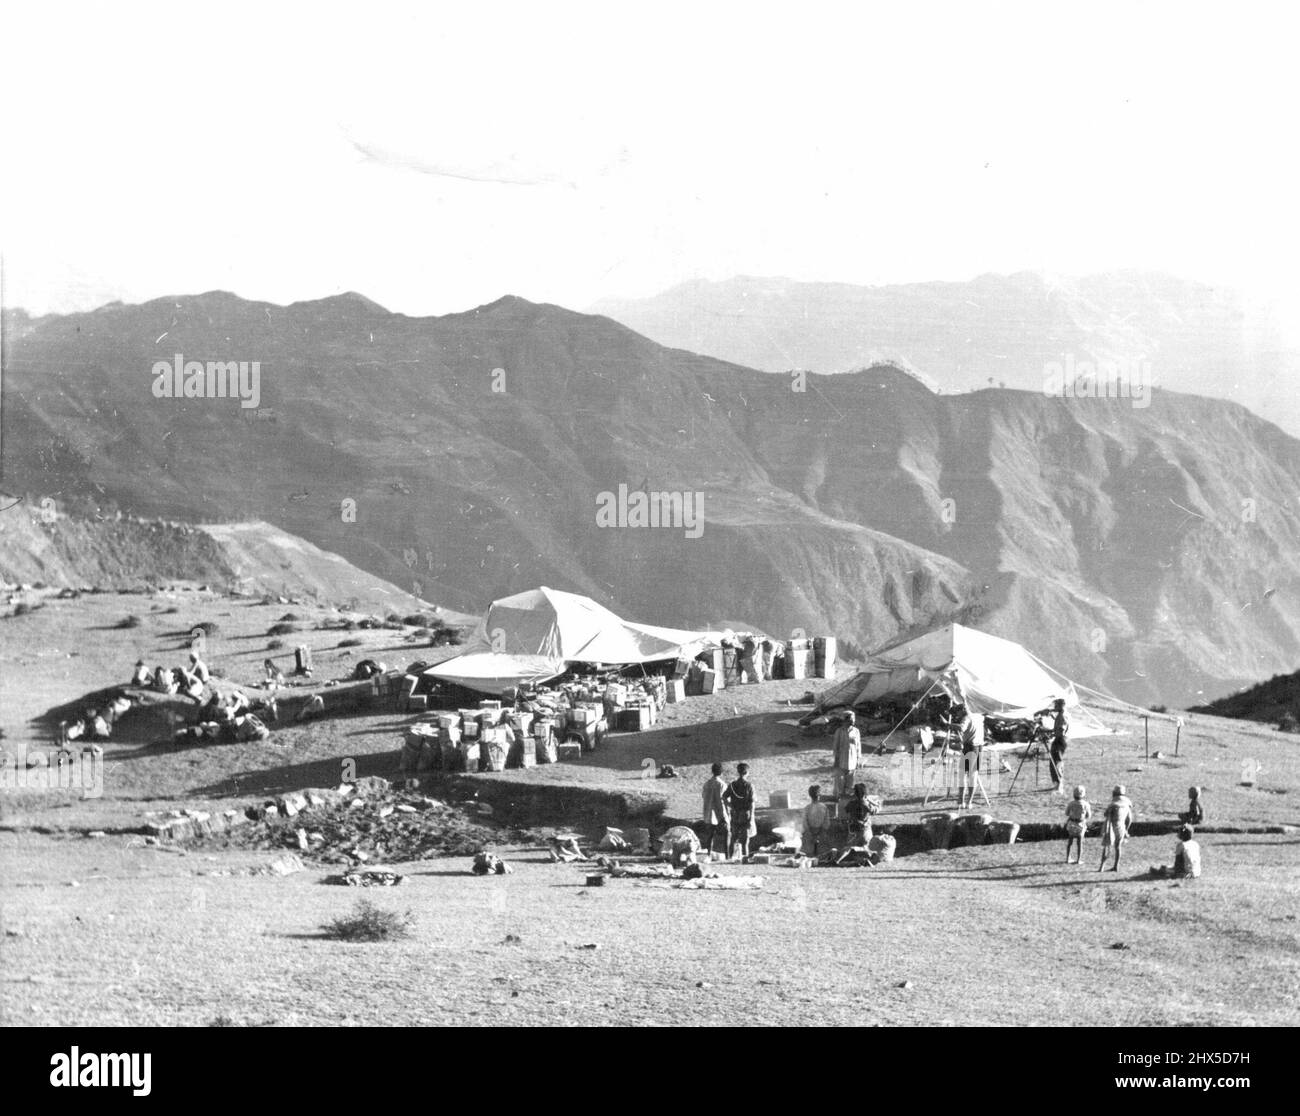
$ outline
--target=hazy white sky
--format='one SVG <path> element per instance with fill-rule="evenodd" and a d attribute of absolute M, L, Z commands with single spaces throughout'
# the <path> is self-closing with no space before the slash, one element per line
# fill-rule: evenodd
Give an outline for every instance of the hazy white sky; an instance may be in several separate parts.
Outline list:
<path fill-rule="evenodd" d="M 43 312 L 220 288 L 281 303 L 355 288 L 392 309 L 417 314 L 456 311 L 511 293 L 581 308 L 603 295 L 647 295 L 682 280 L 748 274 L 878 284 L 1030 269 L 1075 274 L 1138 266 L 1229 285 L 1279 305 L 1299 337 L 1295 38 L 1283 5 L 1091 4 L 544 3 L 287 5 L 258 3 L 61 6 L 6 11 L 0 225 L 6 304 Z"/>

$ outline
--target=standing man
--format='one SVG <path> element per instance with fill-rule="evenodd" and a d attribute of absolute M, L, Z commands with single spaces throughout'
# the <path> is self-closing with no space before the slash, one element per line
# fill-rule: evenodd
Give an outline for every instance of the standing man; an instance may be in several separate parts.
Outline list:
<path fill-rule="evenodd" d="M 961 782 L 959 790 L 959 809 L 969 809 L 972 805 L 978 777 L 981 752 L 984 742 L 984 725 L 982 716 L 970 712 L 965 706 L 958 706 L 953 712 L 960 717 L 959 737 L 961 744 Z"/>
<path fill-rule="evenodd" d="M 820 801 L 821 786 L 813 785 L 808 788 L 809 805 L 805 807 L 803 819 L 802 852 L 804 856 L 815 856 L 825 851 L 828 844 L 827 837 L 827 830 L 829 823 L 829 812 L 827 806 Z"/>
<path fill-rule="evenodd" d="M 724 803 L 730 810 L 730 828 L 728 848 L 729 856 L 732 845 L 739 842 L 742 862 L 748 863 L 750 838 L 756 834 L 755 813 L 755 794 L 753 785 L 747 778 L 749 766 L 743 762 L 737 765 L 738 777 L 728 787 L 724 795 Z"/>
<path fill-rule="evenodd" d="M 1063 785 L 1063 760 L 1068 744 L 1069 723 L 1065 711 L 1065 699 L 1057 698 L 1053 703 L 1053 717 L 1052 740 L 1050 747 L 1050 765 L 1056 793 L 1060 795 L 1064 794 Z"/>
<path fill-rule="evenodd" d="M 1116 785 L 1113 790 L 1111 803 L 1106 807 L 1104 818 L 1102 854 L 1097 871 L 1102 871 L 1106 860 L 1112 849 L 1114 858 L 1110 871 L 1117 871 L 1120 860 L 1122 844 L 1127 840 L 1134 817 L 1133 804 L 1127 795 L 1125 785 Z"/>
<path fill-rule="evenodd" d="M 715 762 L 711 767 L 712 775 L 703 786 L 702 797 L 702 814 L 705 830 L 705 852 L 712 858 L 715 838 L 720 834 L 723 840 L 723 856 L 726 857 L 729 851 L 728 833 L 729 827 L 729 819 L 725 796 L 727 788 L 722 776 L 723 766 Z"/>
<path fill-rule="evenodd" d="M 861 737 L 855 722 L 855 714 L 851 709 L 843 713 L 843 719 L 835 733 L 833 743 L 834 789 L 837 800 L 846 797 L 852 784 L 855 773 L 860 761 L 861 751 Z"/>

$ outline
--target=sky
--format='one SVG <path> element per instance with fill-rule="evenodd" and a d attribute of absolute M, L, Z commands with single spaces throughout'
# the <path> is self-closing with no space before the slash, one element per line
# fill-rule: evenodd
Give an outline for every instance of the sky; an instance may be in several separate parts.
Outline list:
<path fill-rule="evenodd" d="M 879 284 L 1034 270 L 1073 276 L 1121 268 L 1153 269 L 1236 289 L 1277 313 L 1283 330 L 1300 342 L 1300 197 L 1293 115 L 1300 98 L 1286 6 L 1170 4 L 680 3 L 272 4 L 29 6 L 5 12 L 0 202 L 3 303 L 40 313 L 218 289 L 279 304 L 353 289 L 409 315 L 455 312 L 511 294 L 581 309 L 603 297 L 644 297 L 683 281 L 744 275 Z"/>

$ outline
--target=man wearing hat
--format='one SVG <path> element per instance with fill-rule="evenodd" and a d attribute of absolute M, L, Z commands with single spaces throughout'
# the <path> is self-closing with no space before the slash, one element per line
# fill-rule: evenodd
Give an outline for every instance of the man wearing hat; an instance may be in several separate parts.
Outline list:
<path fill-rule="evenodd" d="M 151 681 L 151 674 L 144 662 L 145 661 L 141 659 L 136 662 L 132 678 L 131 684 L 137 687 L 148 686 Z"/>
<path fill-rule="evenodd" d="M 1082 841 L 1086 834 L 1087 825 L 1092 815 L 1092 808 L 1086 797 L 1086 788 L 1082 785 L 1074 787 L 1073 798 L 1066 808 L 1066 822 L 1067 844 L 1065 860 L 1067 864 L 1072 863 L 1071 856 L 1072 848 L 1077 844 L 1078 855 L 1074 863 L 1081 863 L 1082 853 Z"/>
<path fill-rule="evenodd" d="M 1113 788 L 1111 802 L 1106 807 L 1101 861 L 1097 870 L 1102 871 L 1105 865 L 1105 861 L 1113 845 L 1114 857 L 1111 871 L 1117 871 L 1123 842 L 1128 838 L 1134 815 L 1133 804 L 1127 796 L 1125 785 L 1118 785 Z"/>
<path fill-rule="evenodd" d="M 845 797 L 853 782 L 853 778 L 860 761 L 861 749 L 861 735 L 856 726 L 856 717 L 852 710 L 843 712 L 841 722 L 835 733 L 833 743 L 834 791 L 837 799 Z"/>
<path fill-rule="evenodd" d="M 1065 702 L 1063 698 L 1056 698 L 1052 704 L 1053 718 L 1052 739 L 1049 752 L 1051 773 L 1054 781 L 1055 794 L 1064 794 L 1063 785 L 1063 769 L 1062 764 L 1068 743 L 1069 723 L 1065 711 Z"/>

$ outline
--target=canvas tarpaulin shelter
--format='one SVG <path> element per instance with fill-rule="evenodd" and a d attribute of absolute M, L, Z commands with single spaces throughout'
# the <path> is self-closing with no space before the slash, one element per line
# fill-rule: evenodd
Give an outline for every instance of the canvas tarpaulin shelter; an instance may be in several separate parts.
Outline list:
<path fill-rule="evenodd" d="M 1064 698 L 1071 718 L 1071 736 L 1082 737 L 1107 731 L 1083 710 L 1072 682 L 1054 673 L 1017 643 L 957 624 L 952 624 L 873 652 L 861 672 L 823 691 L 816 702 L 818 712 L 839 706 L 856 706 L 893 697 L 914 699 L 934 687 L 977 714 L 1009 718 L 1031 718 L 1036 712 L 1048 708 L 1056 698 Z"/>
<path fill-rule="evenodd" d="M 472 652 L 449 659 L 426 670 L 425 675 L 483 693 L 498 694 L 512 686 L 540 684 L 563 673 L 566 664 L 539 656 L 525 656 L 498 654 L 490 652 Z"/>
<path fill-rule="evenodd" d="M 493 693 L 508 685 L 540 680 L 562 673 L 569 662 L 627 665 L 695 655 L 706 648 L 719 646 L 728 632 L 694 631 L 627 622 L 586 596 L 540 587 L 492 602 L 476 634 L 474 643 L 488 650 L 477 650 L 429 668 L 427 675 L 481 689 L 481 685 L 461 679 L 476 676 L 497 686 Z"/>

